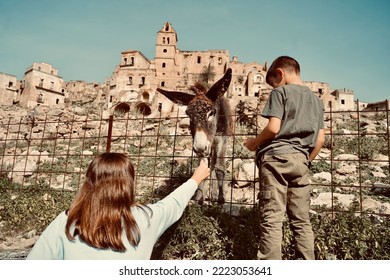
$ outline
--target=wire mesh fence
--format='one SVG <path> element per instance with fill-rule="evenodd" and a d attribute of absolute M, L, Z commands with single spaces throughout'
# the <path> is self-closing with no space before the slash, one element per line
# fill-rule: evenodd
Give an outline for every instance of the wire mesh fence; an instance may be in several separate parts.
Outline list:
<path fill-rule="evenodd" d="M 20 119 L 10 118 L 3 118 L 1 122 L 2 132 L 0 136 L 0 177 L 1 191 L 14 190 L 27 193 L 44 187 L 52 193 L 67 195 L 75 194 L 83 180 L 86 169 L 95 155 L 106 151 L 127 153 L 131 158 L 136 170 L 136 195 L 140 201 L 153 201 L 166 195 L 181 183 L 189 178 L 198 161 L 192 149 L 192 140 L 189 130 L 189 120 L 187 116 L 148 116 L 119 112 L 106 118 L 103 114 L 44 116 L 27 116 Z M 313 191 L 312 209 L 334 212 L 341 211 L 339 206 L 348 200 L 352 203 L 357 203 L 356 212 L 368 211 L 380 215 L 390 215 L 389 195 L 390 191 L 389 160 L 390 143 L 389 130 L 390 126 L 388 102 L 386 108 L 361 111 L 325 111 L 326 135 L 326 144 L 314 162 L 310 174 Z M 258 170 L 256 166 L 253 153 L 248 151 L 243 145 L 244 138 L 259 134 L 261 127 L 258 115 L 234 115 L 234 133 L 227 141 L 226 166 L 224 188 L 226 201 L 223 207 L 228 211 L 232 212 L 241 207 L 255 205 L 259 189 Z M 208 181 L 206 203 L 213 203 L 211 194 L 216 183 L 212 175 Z"/>

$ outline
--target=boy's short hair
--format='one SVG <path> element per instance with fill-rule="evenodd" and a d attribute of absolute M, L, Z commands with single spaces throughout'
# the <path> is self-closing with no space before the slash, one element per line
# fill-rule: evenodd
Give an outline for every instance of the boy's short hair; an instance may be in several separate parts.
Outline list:
<path fill-rule="evenodd" d="M 300 74 L 300 66 L 298 62 L 293 58 L 288 56 L 281 56 L 277 58 L 276 58 L 271 65 L 268 70 L 266 76 L 266 84 L 270 84 L 269 78 L 277 76 L 276 75 L 276 69 L 280 68 L 289 71 L 293 71 L 297 74 Z"/>

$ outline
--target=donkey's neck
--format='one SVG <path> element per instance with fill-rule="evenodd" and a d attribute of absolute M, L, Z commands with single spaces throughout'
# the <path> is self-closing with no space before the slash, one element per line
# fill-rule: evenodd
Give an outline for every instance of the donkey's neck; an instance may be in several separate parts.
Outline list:
<path fill-rule="evenodd" d="M 231 111 L 230 107 L 229 102 L 226 97 L 220 97 L 217 101 L 215 105 L 216 105 L 218 114 L 216 118 L 217 122 L 217 134 L 220 135 L 230 135 L 231 133 L 231 123 L 232 125 L 231 116 Z"/>

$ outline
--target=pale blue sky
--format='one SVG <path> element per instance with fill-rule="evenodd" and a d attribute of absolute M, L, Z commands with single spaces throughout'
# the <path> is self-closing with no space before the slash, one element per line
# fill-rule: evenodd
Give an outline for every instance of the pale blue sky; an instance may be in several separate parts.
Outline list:
<path fill-rule="evenodd" d="M 240 61 L 247 63 L 255 61 L 263 64 L 266 60 L 270 64 L 275 57 L 282 55 L 294 56 L 300 63 L 303 80 L 328 82 L 333 89 L 347 88 L 355 91 L 355 98 L 361 101 L 374 102 L 390 98 L 390 90 L 386 83 L 389 79 L 390 55 L 390 1 L 384 0 L 236 0 L 94 0 L 0 0 L 0 72 L 14 75 L 21 80 L 26 69 L 35 62 L 48 62 L 59 70 L 59 75 L 65 80 L 84 80 L 88 82 L 102 82 L 110 76 L 119 63 L 122 51 L 130 49 L 141 51 L 150 60 L 154 59 L 157 32 L 162 28 L 165 21 L 171 22 L 178 35 L 178 48 L 182 50 L 198 50 L 221 49 L 229 51 L 230 57 L 237 56 Z"/>

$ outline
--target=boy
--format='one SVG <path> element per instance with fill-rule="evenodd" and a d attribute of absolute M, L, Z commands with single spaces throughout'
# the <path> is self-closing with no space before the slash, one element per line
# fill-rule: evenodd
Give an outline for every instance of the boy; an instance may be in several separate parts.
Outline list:
<path fill-rule="evenodd" d="M 256 138 L 247 138 L 243 144 L 251 151 L 256 151 L 256 162 L 260 171 L 260 190 L 259 195 L 260 217 L 260 234 L 259 259 L 281 259 L 282 225 L 285 213 L 287 213 L 296 243 L 296 258 L 314 259 L 314 237 L 309 217 L 310 195 L 310 187 L 308 177 L 310 163 L 316 156 L 322 147 L 325 139 L 323 109 L 322 101 L 307 87 L 303 83 L 300 77 L 300 66 L 296 60 L 287 56 L 280 56 L 271 64 L 266 76 L 266 82 L 274 88 L 271 93 L 261 116 L 268 118 L 268 124 Z"/>

